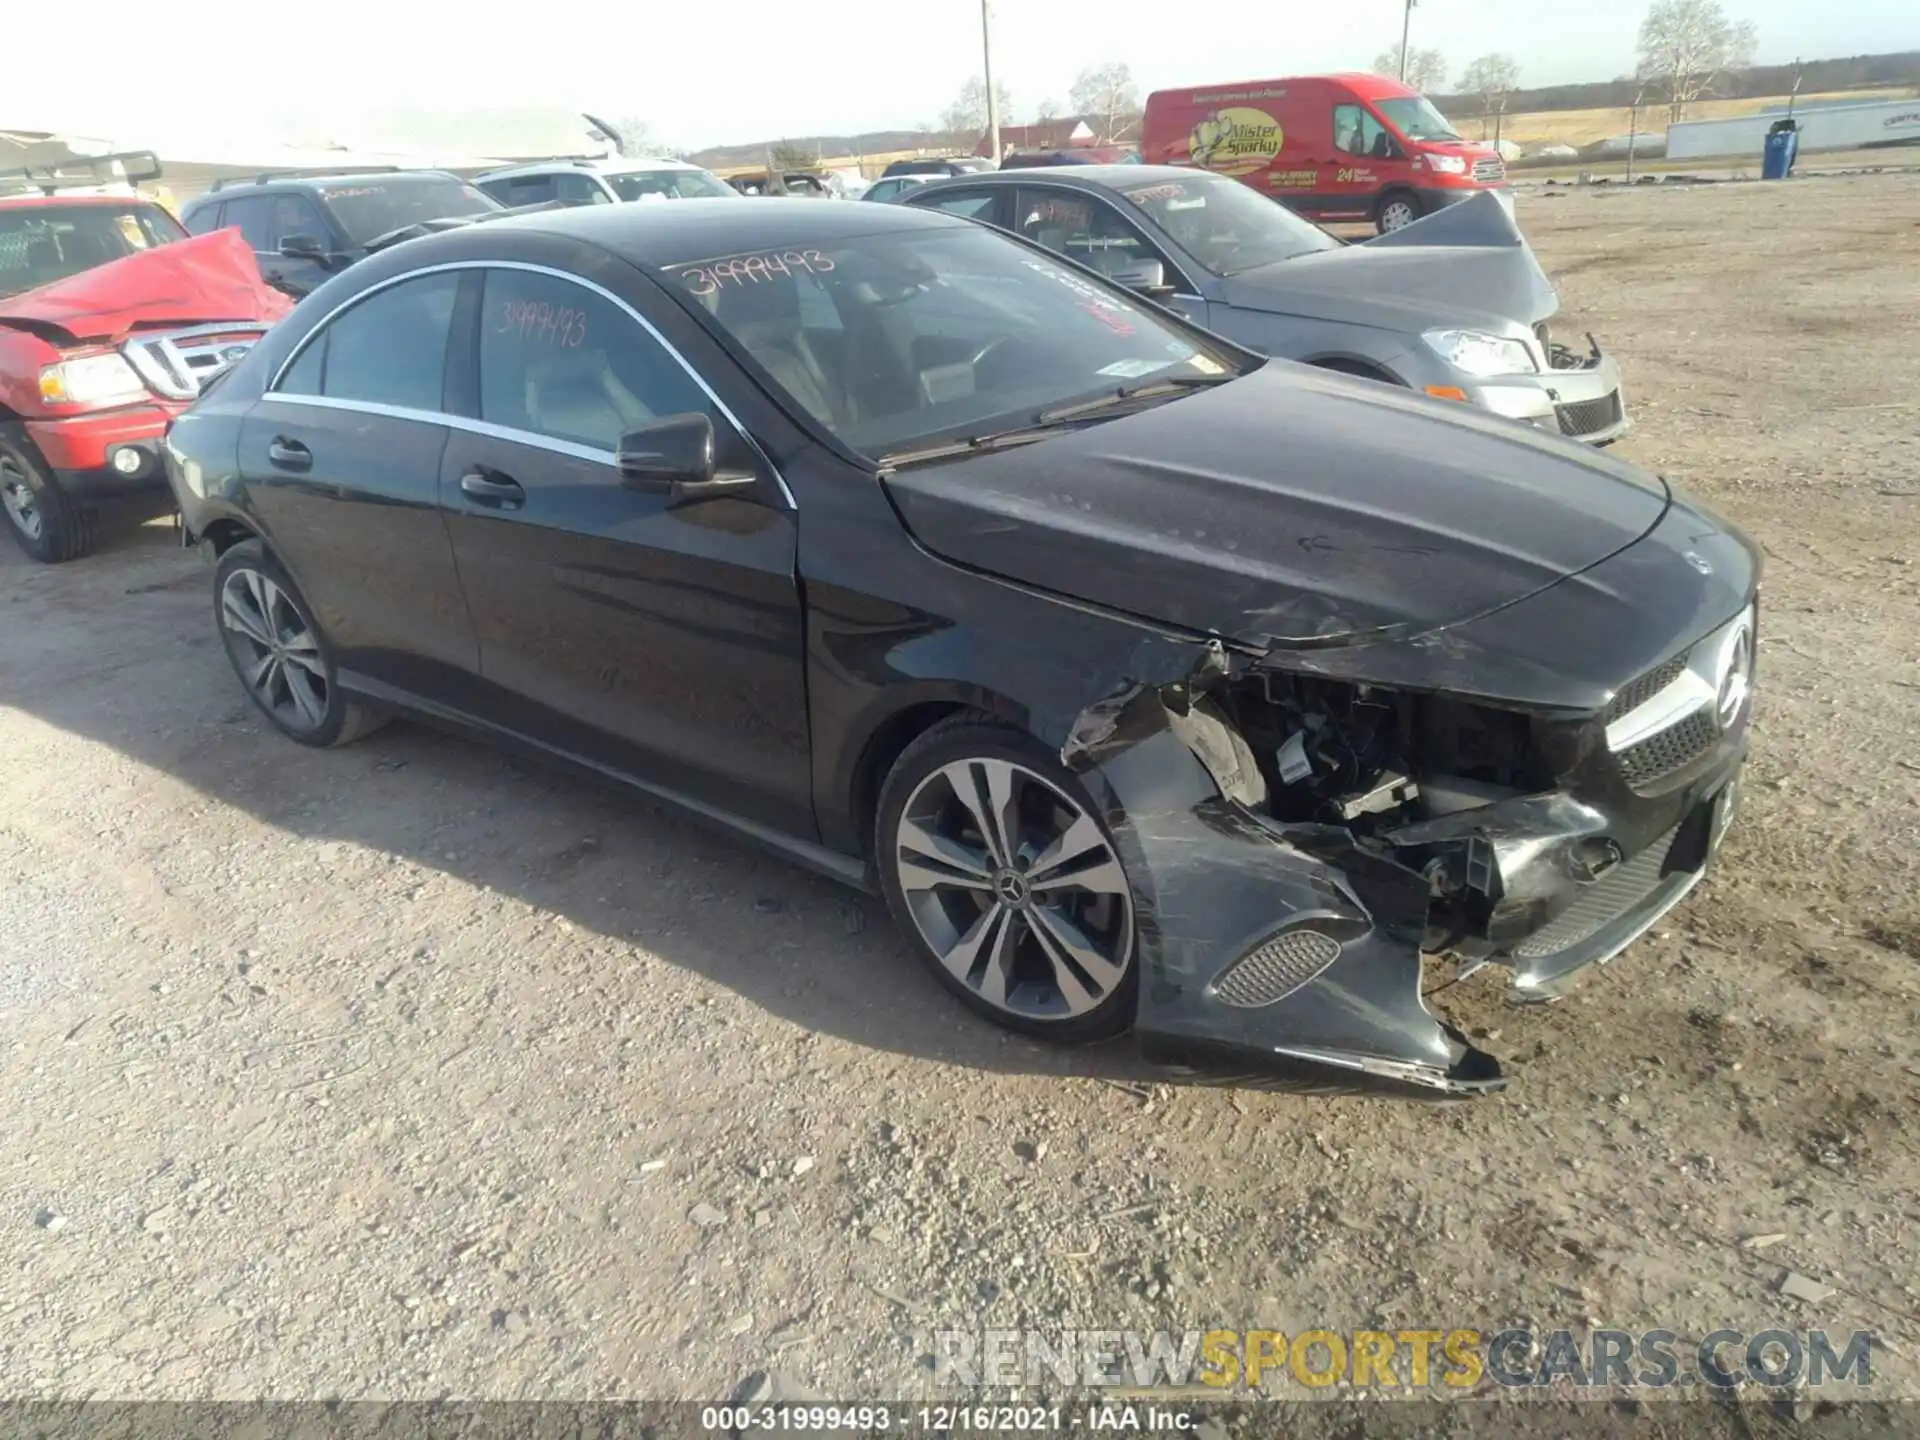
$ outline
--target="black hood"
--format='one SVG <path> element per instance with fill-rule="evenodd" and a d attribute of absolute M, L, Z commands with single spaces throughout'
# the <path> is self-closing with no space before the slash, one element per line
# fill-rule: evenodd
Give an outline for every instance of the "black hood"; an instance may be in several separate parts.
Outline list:
<path fill-rule="evenodd" d="M 1078 600 L 1255 647 L 1327 645 L 1422 633 L 1488 613 L 1594 565 L 1646 535 L 1670 504 L 1659 479 L 1518 423 L 1285 361 L 1273 361 L 1242 379 L 1161 403 L 1146 411 L 1012 449 L 903 469 L 885 482 L 909 531 L 931 552 L 954 562 Z"/>
<path fill-rule="evenodd" d="M 1304 255 L 1233 275 L 1223 280 L 1222 298 L 1234 308 L 1410 330 L 1441 324 L 1505 319 L 1530 326 L 1550 318 L 1559 307 L 1556 293 L 1512 219 L 1490 192 L 1363 243 Z"/>

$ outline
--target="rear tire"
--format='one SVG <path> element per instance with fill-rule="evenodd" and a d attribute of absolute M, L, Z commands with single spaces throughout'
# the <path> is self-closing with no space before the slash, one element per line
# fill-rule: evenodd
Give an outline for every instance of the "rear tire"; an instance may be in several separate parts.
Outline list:
<path fill-rule="evenodd" d="M 941 984 L 977 1013 L 1011 1030 L 1063 1044 L 1090 1043 L 1118 1035 L 1131 1026 L 1137 1006 L 1139 968 L 1132 894 L 1111 835 L 1080 783 L 1050 752 L 1019 730 L 976 716 L 960 716 L 929 729 L 902 752 L 882 784 L 873 853 L 889 909 L 918 956 Z"/>
<path fill-rule="evenodd" d="M 358 701 L 349 699 L 339 687 L 331 649 L 307 605 L 283 567 L 257 538 L 233 545 L 221 557 L 215 569 L 213 591 L 215 621 L 231 663 L 251 702 L 280 733 L 299 743 L 320 748 L 345 745 L 385 723 L 385 716 Z"/>
<path fill-rule="evenodd" d="M 77 559 L 92 551 L 99 530 L 97 513 L 67 495 L 21 424 L 15 423 L 0 424 L 0 513 L 4 514 L 7 529 L 26 554 L 40 563 L 55 564 Z"/>
<path fill-rule="evenodd" d="M 1409 190 L 1392 190 L 1383 195 L 1377 206 L 1375 220 L 1378 233 L 1385 234 L 1405 227 L 1422 217 L 1425 211 L 1418 196 Z"/>

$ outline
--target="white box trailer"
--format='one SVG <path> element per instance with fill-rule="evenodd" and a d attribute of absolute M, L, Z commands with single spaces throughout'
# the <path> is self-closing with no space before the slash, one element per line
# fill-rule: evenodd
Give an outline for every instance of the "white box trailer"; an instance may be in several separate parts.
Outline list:
<path fill-rule="evenodd" d="M 1904 142 L 1920 143 L 1920 97 L 1901 100 L 1835 105 L 1818 105 L 1796 110 L 1793 117 L 1799 124 L 1799 153 L 1803 156 L 1813 150 L 1848 150 Z M 1783 108 L 1739 118 L 1675 123 L 1667 130 L 1667 159 L 1739 157 L 1759 162 L 1770 125 L 1786 116 Z"/>

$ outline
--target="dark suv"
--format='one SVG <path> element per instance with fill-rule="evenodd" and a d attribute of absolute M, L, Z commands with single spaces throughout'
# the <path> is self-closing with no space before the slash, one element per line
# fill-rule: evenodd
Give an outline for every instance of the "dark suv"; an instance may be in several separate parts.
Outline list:
<path fill-rule="evenodd" d="M 457 223 L 507 209 L 474 186 L 447 172 L 380 171 L 352 174 L 264 175 L 252 183 L 225 184 L 186 205 L 181 218 L 189 233 L 198 235 L 224 228 L 238 228 L 255 253 L 264 277 L 289 294 L 304 296 L 339 271 L 373 251 L 449 221 Z"/>

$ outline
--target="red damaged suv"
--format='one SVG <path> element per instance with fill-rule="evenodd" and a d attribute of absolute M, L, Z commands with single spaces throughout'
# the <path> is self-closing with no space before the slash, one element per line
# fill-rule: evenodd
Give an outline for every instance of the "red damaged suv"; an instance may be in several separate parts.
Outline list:
<path fill-rule="evenodd" d="M 152 516 L 173 508 L 158 446 L 172 418 L 190 405 L 207 382 L 235 362 L 293 303 L 263 280 L 248 244 L 233 230 L 191 239 L 169 211 L 132 193 L 127 180 L 156 178 L 159 166 L 145 154 L 80 162 L 87 174 L 35 169 L 0 174 L 0 510 L 13 537 L 31 557 L 47 563 L 74 559 L 91 549 L 104 507 Z"/>

